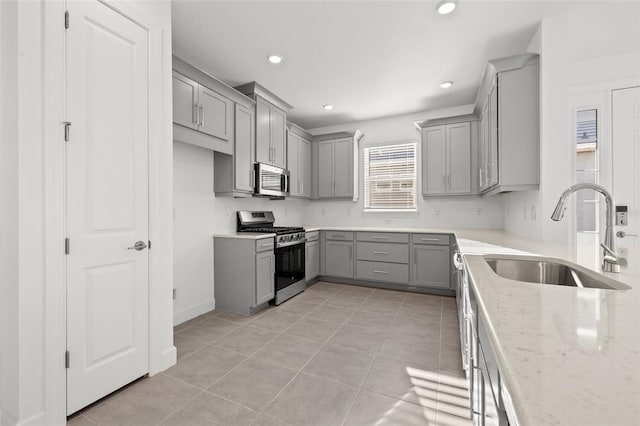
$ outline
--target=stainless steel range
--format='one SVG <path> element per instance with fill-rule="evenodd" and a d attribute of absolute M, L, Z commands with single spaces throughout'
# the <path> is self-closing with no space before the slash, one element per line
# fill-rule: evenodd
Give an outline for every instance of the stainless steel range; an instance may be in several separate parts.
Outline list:
<path fill-rule="evenodd" d="M 275 256 L 276 260 L 274 281 L 275 285 L 275 304 L 277 305 L 305 290 L 305 279 L 305 229 L 300 227 L 288 227 L 274 226 L 275 218 L 272 211 L 237 211 L 237 232 L 275 233 Z"/>

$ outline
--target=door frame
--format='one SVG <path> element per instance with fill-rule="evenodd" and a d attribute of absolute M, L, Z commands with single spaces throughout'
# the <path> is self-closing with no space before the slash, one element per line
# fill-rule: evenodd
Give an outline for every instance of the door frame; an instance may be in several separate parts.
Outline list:
<path fill-rule="evenodd" d="M 63 424 L 66 420 L 66 373 L 64 354 L 66 350 L 66 262 L 63 246 L 66 230 L 65 200 L 66 196 L 64 123 L 65 119 L 65 28 L 61 23 L 67 6 L 64 0 L 54 1 L 40 0 L 44 38 L 42 51 L 43 69 L 43 110 L 44 224 L 44 262 L 45 266 L 44 329 L 44 404 L 42 416 L 47 424 Z M 176 349 L 173 343 L 173 304 L 171 295 L 173 270 L 172 257 L 173 223 L 172 216 L 173 190 L 173 158 L 171 92 L 171 32 L 162 16 L 156 17 L 124 0 L 96 0 L 147 29 L 149 44 L 149 203 L 149 238 L 153 245 L 149 253 L 149 375 L 154 375 L 176 363 Z M 73 126 L 71 126 L 71 143 L 73 143 Z M 73 15 L 69 21 L 73 29 Z"/>

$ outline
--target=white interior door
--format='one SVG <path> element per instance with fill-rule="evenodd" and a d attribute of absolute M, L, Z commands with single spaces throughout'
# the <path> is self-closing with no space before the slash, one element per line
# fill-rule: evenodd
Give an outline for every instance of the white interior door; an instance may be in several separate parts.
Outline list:
<path fill-rule="evenodd" d="M 67 232 L 70 244 L 67 260 L 67 343 L 70 364 L 67 373 L 67 413 L 72 413 L 132 381 L 148 373 L 148 251 L 127 249 L 137 243 L 147 245 L 148 236 L 148 43 L 146 30 L 98 1 L 68 1 L 71 25 L 67 32 L 67 118 L 72 123 L 70 139 L 67 143 Z"/>
<path fill-rule="evenodd" d="M 626 236 L 623 238 L 617 237 L 618 248 L 627 250 L 628 267 L 630 271 L 636 272 L 640 271 L 640 217 L 640 87 L 617 90 L 612 91 L 612 135 L 613 157 L 613 191 L 617 206 L 628 206 L 628 226 L 617 226 L 615 230 L 625 232 Z"/>

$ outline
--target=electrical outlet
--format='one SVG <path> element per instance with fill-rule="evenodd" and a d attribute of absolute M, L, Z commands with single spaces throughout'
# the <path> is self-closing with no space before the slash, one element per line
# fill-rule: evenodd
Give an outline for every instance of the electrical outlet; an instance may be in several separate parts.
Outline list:
<path fill-rule="evenodd" d="M 435 209 L 434 210 L 434 215 L 438 217 L 440 216 L 440 210 L 441 209 L 437 208 Z"/>
<path fill-rule="evenodd" d="M 231 218 L 232 214 L 232 212 L 230 208 L 226 208 L 225 210 L 226 216 L 227 218 Z"/>
<path fill-rule="evenodd" d="M 392 220 L 388 219 L 385 219 L 385 224 L 392 224 Z"/>
<path fill-rule="evenodd" d="M 535 205 L 530 207 L 530 214 L 531 220 L 536 220 L 536 207 Z"/>
<path fill-rule="evenodd" d="M 324 216 L 325 216 L 326 212 L 324 208 L 322 209 L 321 210 L 321 215 Z"/>
<path fill-rule="evenodd" d="M 483 212 L 483 209 L 482 208 L 478 208 L 476 209 L 476 213 L 478 216 L 482 216 Z"/>
<path fill-rule="evenodd" d="M 347 215 L 350 216 L 352 216 L 352 210 L 350 207 L 347 211 Z"/>
<path fill-rule="evenodd" d="M 628 249 L 624 247 L 620 247 L 618 251 L 619 251 L 619 257 L 624 258 L 626 259 L 628 256 Z"/>

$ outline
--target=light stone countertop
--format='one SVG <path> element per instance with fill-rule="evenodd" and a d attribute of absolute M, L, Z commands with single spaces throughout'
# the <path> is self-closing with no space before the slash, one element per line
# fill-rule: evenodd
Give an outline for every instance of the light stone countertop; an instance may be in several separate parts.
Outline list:
<path fill-rule="evenodd" d="M 235 232 L 237 233 L 223 234 L 214 234 L 213 237 L 216 238 L 225 238 L 246 239 L 257 240 L 271 237 L 272 238 L 277 235 L 274 233 L 263 233 Z"/>

